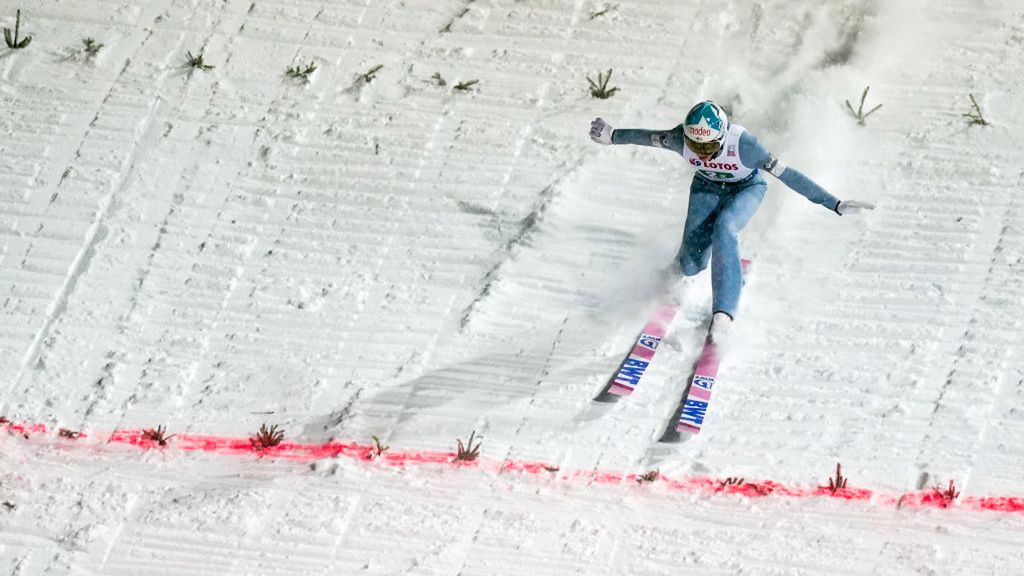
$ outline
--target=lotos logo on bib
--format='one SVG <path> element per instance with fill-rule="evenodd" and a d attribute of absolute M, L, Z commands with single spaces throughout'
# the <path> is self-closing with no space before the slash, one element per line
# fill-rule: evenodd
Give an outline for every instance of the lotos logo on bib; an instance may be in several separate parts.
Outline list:
<path fill-rule="evenodd" d="M 731 170 L 735 171 L 739 170 L 738 164 L 733 163 L 711 162 L 703 162 L 698 159 L 694 158 L 689 160 L 694 167 L 703 167 L 718 170 Z"/>

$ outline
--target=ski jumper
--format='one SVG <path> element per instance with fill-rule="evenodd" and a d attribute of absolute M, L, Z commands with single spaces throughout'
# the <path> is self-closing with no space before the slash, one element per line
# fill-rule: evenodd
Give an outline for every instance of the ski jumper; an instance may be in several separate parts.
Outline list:
<path fill-rule="evenodd" d="M 742 126 L 732 124 L 719 151 L 706 162 L 701 160 L 684 144 L 683 124 L 670 130 L 616 129 L 612 132 L 612 143 L 651 146 L 676 151 L 696 169 L 690 188 L 689 202 L 682 241 L 677 257 L 684 275 L 693 276 L 711 264 L 714 312 L 724 312 L 735 319 L 742 283 L 742 270 L 737 235 L 746 225 L 760 206 L 767 188 L 767 183 L 759 172 L 763 168 L 810 201 L 836 211 L 839 200 L 794 168 L 788 167 L 771 154 Z"/>

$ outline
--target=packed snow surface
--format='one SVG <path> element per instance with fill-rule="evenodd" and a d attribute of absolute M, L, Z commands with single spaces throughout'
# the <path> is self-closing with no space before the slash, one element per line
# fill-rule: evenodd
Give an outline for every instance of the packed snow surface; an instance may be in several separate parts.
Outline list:
<path fill-rule="evenodd" d="M 1018 0 L 964 1 L 396 0 L 0 0 L 0 25 L 33 37 L 27 48 L 0 50 L 0 573 L 16 575 L 333 575 L 1018 574 L 1024 572 L 1024 305 L 1024 7 Z M 648 375 L 633 395 L 599 415 L 592 403 L 657 303 L 658 278 L 678 249 L 692 170 L 676 154 L 652 148 L 596 145 L 586 135 L 596 115 L 617 127 L 672 128 L 694 102 L 715 98 L 775 154 L 842 198 L 877 202 L 875 212 L 841 217 L 810 203 L 771 178 L 766 202 L 740 238 L 744 256 L 755 261 L 702 434 L 675 446 L 656 443 L 692 369 L 711 309 L 707 273 L 682 286 L 681 310 Z M 255 452 L 247 441 L 264 424 L 285 432 L 285 447 Z M 473 433 L 482 440 L 479 462 L 453 465 L 449 454 Z M 821 495 L 838 462 L 849 481 L 845 498 Z M 939 506 L 912 504 L 952 483 L 959 495 Z M 592 98 L 588 81 L 610 72 L 611 99 Z M 883 104 L 860 126 L 850 113 L 868 86 L 864 110 Z M 139 435 L 160 426 L 171 436 L 164 447 Z M 987 125 L 971 122 L 972 94 Z M 388 451 L 371 458 L 374 435 Z M 186 67 L 190 53 L 212 68 Z"/>

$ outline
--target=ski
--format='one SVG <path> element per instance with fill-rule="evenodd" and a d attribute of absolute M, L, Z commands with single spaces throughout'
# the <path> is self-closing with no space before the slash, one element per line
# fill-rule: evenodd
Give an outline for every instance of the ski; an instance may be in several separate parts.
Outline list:
<path fill-rule="evenodd" d="M 706 341 L 697 362 L 692 378 L 684 396 L 674 415 L 674 428 L 671 424 L 660 441 L 678 441 L 680 433 L 698 434 L 701 430 L 710 401 L 712 390 L 716 381 L 720 362 L 719 352 L 716 344 L 710 341 Z"/>
<path fill-rule="evenodd" d="M 594 400 L 598 402 L 616 402 L 621 398 L 630 395 L 636 389 L 651 363 L 657 350 L 676 314 L 677 308 L 675 304 L 665 303 L 659 306 L 642 330 L 630 352 L 620 365 L 615 374 L 602 391 Z"/>
<path fill-rule="evenodd" d="M 708 338 L 704 343 L 689 382 L 666 430 L 659 442 L 677 442 L 681 440 L 681 434 L 698 434 L 702 429 L 711 397 L 712 390 L 716 382 L 720 363 L 720 356 L 718 346 Z M 742 259 L 742 269 L 745 280 L 751 264 L 750 260 Z"/>

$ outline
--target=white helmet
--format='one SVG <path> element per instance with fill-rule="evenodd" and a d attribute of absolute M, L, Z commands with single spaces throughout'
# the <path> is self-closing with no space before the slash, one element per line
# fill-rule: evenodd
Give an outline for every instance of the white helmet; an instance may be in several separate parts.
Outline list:
<path fill-rule="evenodd" d="M 712 155 L 720 149 L 723 140 L 729 129 L 729 122 L 726 113 L 716 104 L 711 101 L 703 101 L 692 107 L 686 116 L 684 123 L 684 136 L 685 144 L 695 153 L 699 155 Z"/>

